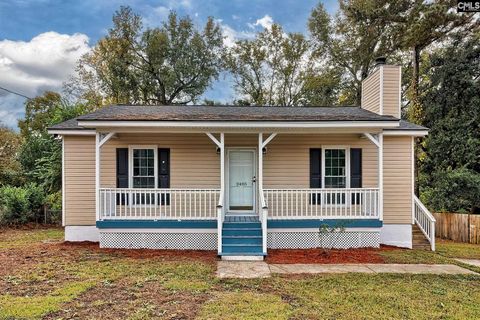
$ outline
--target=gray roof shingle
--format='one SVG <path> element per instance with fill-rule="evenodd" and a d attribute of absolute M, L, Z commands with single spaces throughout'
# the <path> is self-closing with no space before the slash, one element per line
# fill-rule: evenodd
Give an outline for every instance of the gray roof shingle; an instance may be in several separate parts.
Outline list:
<path fill-rule="evenodd" d="M 271 106 L 267 107 L 237 106 L 147 106 L 122 105 L 113 105 L 98 110 L 92 113 L 54 125 L 48 129 L 54 130 L 68 130 L 73 129 L 80 130 L 85 128 L 78 126 L 78 121 L 93 121 L 97 120 L 108 121 L 293 121 L 398 121 L 398 119 L 392 116 L 382 115 L 377 114 L 358 107 L 283 107 Z M 417 130 L 425 128 L 411 124 L 402 120 L 399 129 L 408 129 Z"/>

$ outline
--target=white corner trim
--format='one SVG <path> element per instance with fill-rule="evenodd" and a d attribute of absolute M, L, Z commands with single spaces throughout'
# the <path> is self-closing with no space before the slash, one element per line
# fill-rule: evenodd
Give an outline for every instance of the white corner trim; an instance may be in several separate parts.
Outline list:
<path fill-rule="evenodd" d="M 84 135 L 93 136 L 97 133 L 93 130 L 68 130 L 57 129 L 53 130 L 48 130 L 47 132 L 52 135 L 59 135 L 63 136 L 68 135 Z"/>
<path fill-rule="evenodd" d="M 70 241 L 75 242 L 84 241 L 99 242 L 99 230 L 94 226 L 65 226 L 65 241 Z"/>
<path fill-rule="evenodd" d="M 142 128 L 148 127 L 153 128 L 195 128 L 204 130 L 208 128 L 296 128 L 354 128 L 358 127 L 379 128 L 399 127 L 399 121 L 327 121 L 321 122 L 309 121 L 305 122 L 301 121 L 297 122 L 278 121 L 261 121 L 257 122 L 251 121 L 105 121 L 92 120 L 90 121 L 79 121 L 79 125 L 88 128 L 99 128 L 103 127 L 110 128 L 114 127 L 116 128 L 120 127 L 129 128 L 135 127 Z"/>
<path fill-rule="evenodd" d="M 394 130 L 390 130 L 386 129 L 388 130 L 384 130 L 384 135 L 391 136 L 406 136 L 423 137 L 428 135 L 428 130 L 399 130 L 401 129 Z"/>
<path fill-rule="evenodd" d="M 411 139 L 411 185 L 412 183 L 411 189 L 412 199 L 411 197 L 412 224 L 416 223 L 415 222 L 415 208 L 414 204 L 415 194 L 415 139 L 413 136 Z"/>
<path fill-rule="evenodd" d="M 382 244 L 389 245 L 406 248 L 412 248 L 412 224 L 384 224 L 380 232 L 380 243 Z"/>

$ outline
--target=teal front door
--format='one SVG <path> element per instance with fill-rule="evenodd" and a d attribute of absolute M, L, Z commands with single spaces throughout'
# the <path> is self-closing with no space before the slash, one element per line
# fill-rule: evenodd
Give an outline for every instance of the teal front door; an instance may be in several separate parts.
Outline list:
<path fill-rule="evenodd" d="M 255 174 L 255 150 L 247 150 L 235 149 L 233 150 L 229 150 L 228 155 L 228 165 L 229 169 L 228 173 L 229 203 L 229 211 L 239 211 L 252 212 L 255 204 L 255 183 L 256 179 Z"/>

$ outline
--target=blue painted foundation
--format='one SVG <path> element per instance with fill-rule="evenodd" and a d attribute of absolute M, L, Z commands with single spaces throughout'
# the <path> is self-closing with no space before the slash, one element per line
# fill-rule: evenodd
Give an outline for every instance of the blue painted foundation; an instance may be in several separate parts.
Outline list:
<path fill-rule="evenodd" d="M 97 221 L 96 224 L 97 228 L 102 229 L 147 229 L 153 228 L 170 229 L 217 229 L 217 220 L 105 220 L 103 221 Z"/>
<path fill-rule="evenodd" d="M 383 226 L 383 222 L 377 219 L 362 219 L 354 220 L 332 219 L 326 219 L 322 220 L 318 219 L 300 219 L 296 220 L 267 220 L 267 229 L 276 228 L 318 228 L 323 225 L 327 225 L 328 227 L 347 228 L 379 228 Z"/>
<path fill-rule="evenodd" d="M 141 228 L 146 229 L 151 228 L 194 229 L 217 229 L 217 220 L 105 220 L 96 222 L 97 228 L 104 229 L 116 228 L 129 229 Z M 383 226 L 382 220 L 374 219 L 342 220 L 343 219 L 326 219 L 322 220 L 318 219 L 297 219 L 293 220 L 268 220 L 267 224 L 267 228 L 318 228 L 322 225 L 327 225 L 331 227 L 358 228 L 379 228 Z M 241 226 L 244 228 L 256 226 L 257 222 L 236 223 L 236 222 L 225 221 L 225 223 L 230 224 L 230 228 Z"/>

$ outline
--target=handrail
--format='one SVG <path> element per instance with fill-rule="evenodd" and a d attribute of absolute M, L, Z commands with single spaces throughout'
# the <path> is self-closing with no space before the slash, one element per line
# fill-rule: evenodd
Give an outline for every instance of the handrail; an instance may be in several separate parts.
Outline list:
<path fill-rule="evenodd" d="M 220 193 L 219 200 L 217 207 L 217 251 L 218 255 L 222 255 L 222 248 L 223 244 L 222 239 L 222 234 L 224 218 L 225 217 L 224 212 L 223 193 L 225 193 L 221 191 Z"/>
<path fill-rule="evenodd" d="M 267 235 L 268 237 L 267 231 L 267 227 L 268 207 L 265 198 L 263 189 L 259 189 L 261 208 L 260 207 L 261 212 L 260 221 L 261 221 L 262 233 L 262 250 L 265 255 L 267 252 Z"/>
<path fill-rule="evenodd" d="M 418 198 L 415 194 L 413 197 L 414 201 L 414 220 L 422 232 L 430 243 L 432 251 L 435 251 L 435 226 L 436 220 L 430 212 Z"/>

